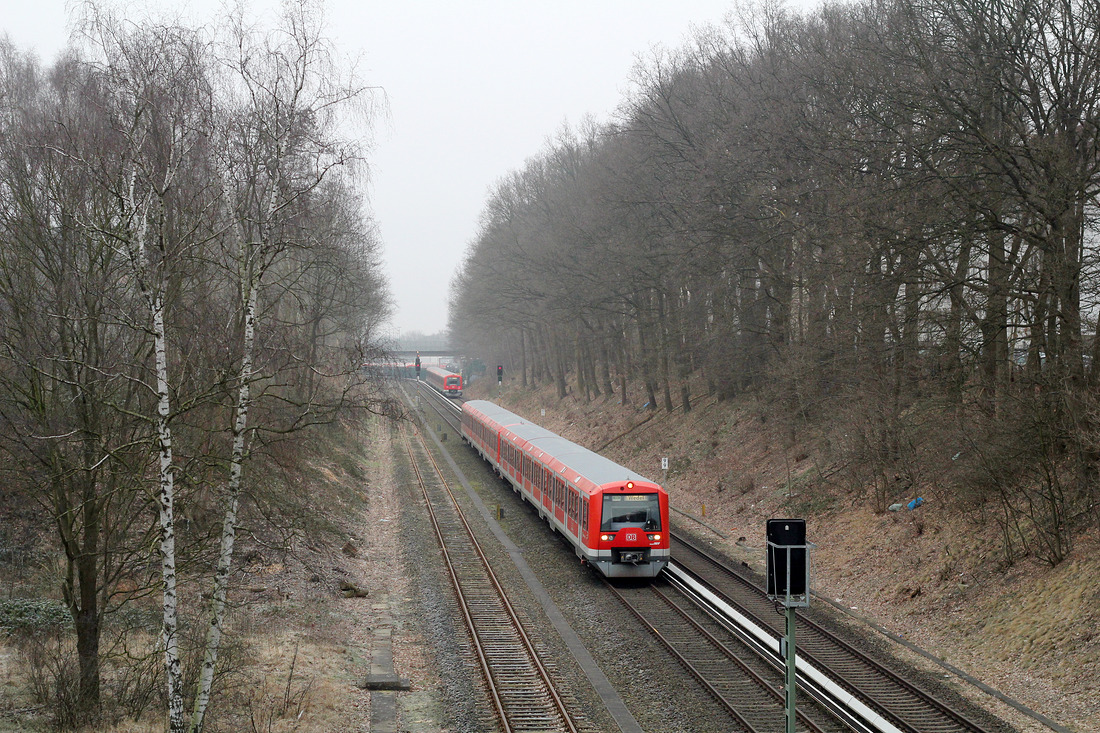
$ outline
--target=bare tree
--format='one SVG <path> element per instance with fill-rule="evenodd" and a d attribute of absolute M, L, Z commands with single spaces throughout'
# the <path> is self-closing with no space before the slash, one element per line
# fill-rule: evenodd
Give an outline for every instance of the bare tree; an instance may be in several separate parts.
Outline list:
<path fill-rule="evenodd" d="M 181 26 L 148 21 L 129 23 L 89 3 L 84 8 L 84 58 L 75 51 L 46 76 L 7 46 L 0 48 L 0 171 L 0 312 L 0 448 L 27 468 L 27 493 L 40 497 L 53 515 L 69 567 L 62 587 L 76 626 L 81 705 L 90 720 L 99 704 L 99 632 L 117 581 L 145 564 L 152 534 L 158 537 L 169 728 L 202 730 L 212 690 L 241 500 L 247 494 L 245 465 L 258 450 L 355 407 L 392 415 L 393 404 L 364 388 L 360 367 L 378 348 L 378 329 L 390 306 L 377 261 L 377 237 L 363 218 L 354 168 L 362 152 L 338 134 L 339 115 L 369 95 L 364 87 L 337 82 L 320 29 L 318 7 L 305 2 L 289 7 L 281 27 L 267 36 L 252 31 L 238 14 L 220 64 L 207 35 Z M 181 570 L 176 518 L 181 473 L 194 494 L 220 489 L 220 543 L 205 646 L 190 722 L 185 715 L 177 578 Z M 229 445 L 213 439 L 229 416 Z M 192 500 L 188 515 L 204 509 Z"/>
<path fill-rule="evenodd" d="M 261 334 L 263 295 L 287 287 L 276 279 L 285 275 L 293 254 L 316 246 L 296 220 L 306 215 L 325 182 L 338 177 L 338 171 L 356 163 L 361 155 L 357 144 L 336 135 L 337 113 L 363 98 L 368 90 L 353 83 L 341 84 L 320 29 L 321 15 L 311 2 L 288 6 L 279 29 L 260 36 L 238 14 L 231 33 L 233 55 L 225 57 L 231 92 L 223 106 L 221 160 L 224 214 L 230 227 L 225 261 L 234 267 L 239 298 L 233 348 L 239 360 L 235 377 L 236 397 L 232 410 L 231 447 L 222 497 L 223 515 L 220 545 L 209 610 L 204 654 L 189 730 L 203 730 L 220 644 L 250 437 L 256 430 L 251 421 L 257 385 L 269 390 L 275 373 L 264 369 Z M 316 404 L 307 400 L 283 430 L 309 423 Z"/>

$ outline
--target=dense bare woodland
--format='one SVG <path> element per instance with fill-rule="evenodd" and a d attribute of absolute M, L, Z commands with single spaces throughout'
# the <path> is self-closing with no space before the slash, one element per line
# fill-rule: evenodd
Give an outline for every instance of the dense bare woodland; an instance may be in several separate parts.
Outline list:
<path fill-rule="evenodd" d="M 879 513 L 910 491 L 930 492 L 1000 528 L 1005 566 L 1027 555 L 1057 566 L 1100 520 L 1100 342 L 1097 338 L 1097 195 L 1100 177 L 1100 2 L 1093 0 L 998 1 L 886 0 L 826 7 L 805 18 L 769 6 L 745 14 L 727 28 L 702 32 L 688 49 L 656 53 L 637 69 L 634 87 L 614 123 L 564 131 L 523 168 L 502 180 L 489 199 L 477 237 L 452 285 L 450 324 L 454 342 L 521 375 L 522 384 L 556 382 L 558 395 L 610 399 L 652 410 L 692 410 L 692 383 L 723 399 L 748 395 L 766 404 L 760 418 L 784 425 L 792 445 L 814 435 L 824 466 L 816 491 L 840 484 Z"/>
<path fill-rule="evenodd" d="M 369 120 L 374 99 L 364 84 L 344 77 L 319 29 L 317 7 L 292 3 L 269 31 L 240 14 L 210 31 L 118 17 L 86 3 L 79 36 L 70 51 L 48 69 L 9 45 L 0 45 L 0 515 L 0 542 L 9 564 L 23 552 L 57 556 L 56 576 L 42 603 L 5 606 L 3 633 L 42 626 L 58 583 L 70 621 L 55 635 L 26 634 L 21 647 L 46 717 L 57 727 L 101 726 L 150 713 L 174 731 L 203 730 L 216 682 L 235 539 L 242 528 L 258 546 L 276 552 L 291 546 L 311 514 L 313 497 L 297 489 L 302 463 L 320 449 L 317 429 L 358 411 L 389 412 L 393 405 L 364 385 L 360 366 L 379 352 L 378 328 L 390 311 L 376 235 L 361 211 L 362 143 L 346 136 L 348 120 Z M 151 634 L 144 620 L 149 596 L 160 598 Z"/>
<path fill-rule="evenodd" d="M 556 395 L 683 415 L 701 395 L 737 401 L 800 451 L 811 442 L 817 471 L 798 488 L 803 506 L 838 487 L 877 514 L 918 491 L 999 530 L 998 572 L 1026 558 L 1064 569 L 1081 539 L 1100 530 L 1100 368 L 1097 194 L 1100 178 L 1100 0 L 873 0 L 798 16 L 766 4 L 743 12 L 725 28 L 700 31 L 693 44 L 639 61 L 633 87 L 614 122 L 567 130 L 494 189 L 451 294 L 451 346 L 515 373 L 523 386 L 555 384 Z M 274 728 L 274 714 L 293 716 L 292 663 L 283 698 L 259 721 L 251 697 L 236 708 L 242 647 L 223 635 L 235 567 L 270 568 L 335 532 L 317 482 L 302 479 L 318 455 L 357 487 L 363 455 L 332 459 L 333 446 L 361 443 L 353 416 L 396 410 L 365 382 L 360 366 L 379 355 L 379 331 L 390 310 L 373 224 L 361 211 L 364 148 L 350 122 L 370 122 L 377 98 L 360 80 L 345 77 L 318 27 L 315 3 L 300 0 L 268 31 L 239 15 L 215 30 L 118 18 L 85 2 L 77 43 L 50 67 L 0 41 L 0 554 L 2 669 L 15 665 L 21 680 L 15 726 L 101 730 L 133 720 L 176 731 Z"/>

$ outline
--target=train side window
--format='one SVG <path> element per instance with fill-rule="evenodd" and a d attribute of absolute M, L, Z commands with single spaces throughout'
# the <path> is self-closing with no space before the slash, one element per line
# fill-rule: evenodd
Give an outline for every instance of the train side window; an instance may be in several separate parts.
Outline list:
<path fill-rule="evenodd" d="M 581 507 L 580 532 L 581 536 L 587 536 L 588 520 L 588 502 L 585 497 L 582 497 L 581 502 Z"/>

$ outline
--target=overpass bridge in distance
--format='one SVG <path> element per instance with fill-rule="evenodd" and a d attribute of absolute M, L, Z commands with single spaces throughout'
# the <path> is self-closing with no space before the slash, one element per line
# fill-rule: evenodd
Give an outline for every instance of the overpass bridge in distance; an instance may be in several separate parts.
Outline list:
<path fill-rule="evenodd" d="M 452 350 L 416 350 L 402 349 L 389 352 L 397 359 L 406 359 L 411 362 L 419 354 L 422 359 L 427 357 L 438 358 L 447 357 L 458 358 L 459 354 Z"/>
<path fill-rule="evenodd" d="M 390 352 L 393 362 L 411 367 L 419 355 L 420 363 L 423 368 L 432 367 L 445 367 L 449 364 L 456 365 L 461 361 L 462 355 L 452 350 L 428 350 L 403 349 Z"/>

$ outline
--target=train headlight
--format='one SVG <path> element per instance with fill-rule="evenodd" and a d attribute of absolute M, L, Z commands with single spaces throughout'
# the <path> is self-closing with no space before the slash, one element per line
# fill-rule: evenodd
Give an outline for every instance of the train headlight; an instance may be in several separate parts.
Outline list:
<path fill-rule="evenodd" d="M 649 540 L 649 541 L 653 542 L 654 541 L 660 541 L 661 539 L 661 535 L 659 534 L 648 534 L 647 536 Z"/>
<path fill-rule="evenodd" d="M 600 537 L 601 541 L 609 541 L 613 540 L 615 535 L 613 534 L 601 534 Z"/>

